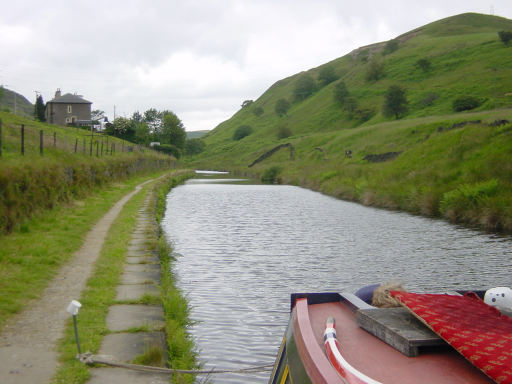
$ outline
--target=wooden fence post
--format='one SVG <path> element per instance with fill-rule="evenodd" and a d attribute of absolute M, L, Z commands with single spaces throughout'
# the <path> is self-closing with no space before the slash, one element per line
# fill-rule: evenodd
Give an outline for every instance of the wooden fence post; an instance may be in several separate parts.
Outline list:
<path fill-rule="evenodd" d="M 43 143 L 44 145 L 43 140 L 43 130 L 40 130 L 40 155 L 43 155 Z"/>
<path fill-rule="evenodd" d="M 96 157 L 99 157 L 99 143 L 100 142 L 96 141 Z"/>
<path fill-rule="evenodd" d="M 25 127 L 23 123 L 21 126 L 21 152 L 22 156 L 24 155 L 24 151 L 25 137 Z"/>
<path fill-rule="evenodd" d="M 104 145 L 103 140 L 102 138 L 101 145 L 101 156 L 103 156 L 103 143 Z"/>
<path fill-rule="evenodd" d="M 53 145 L 55 149 L 56 147 L 56 132 L 54 132 L 53 137 Z"/>
<path fill-rule="evenodd" d="M 87 153 L 86 152 L 86 140 L 84 137 L 83 142 L 83 154 Z"/>
<path fill-rule="evenodd" d="M 75 143 L 74 153 L 77 153 L 78 139 L 77 137 Z"/>
<path fill-rule="evenodd" d="M 92 138 L 91 136 L 90 143 L 90 157 L 92 157 L 92 149 L 93 143 Z"/>

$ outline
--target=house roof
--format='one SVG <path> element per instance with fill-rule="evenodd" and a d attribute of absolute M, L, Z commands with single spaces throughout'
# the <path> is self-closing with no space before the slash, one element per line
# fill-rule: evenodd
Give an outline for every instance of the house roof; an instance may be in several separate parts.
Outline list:
<path fill-rule="evenodd" d="M 57 103 L 76 104 L 91 104 L 93 103 L 84 99 L 80 96 L 78 95 L 74 95 L 70 93 L 67 93 L 63 95 L 55 98 L 47 102 L 50 103 Z"/>

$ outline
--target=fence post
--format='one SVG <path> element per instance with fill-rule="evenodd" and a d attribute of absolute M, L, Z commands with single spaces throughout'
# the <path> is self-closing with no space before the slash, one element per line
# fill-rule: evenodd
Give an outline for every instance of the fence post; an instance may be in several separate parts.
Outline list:
<path fill-rule="evenodd" d="M 103 156 L 103 140 L 102 138 L 101 145 L 101 156 Z"/>
<path fill-rule="evenodd" d="M 75 143 L 74 153 L 77 153 L 78 139 L 77 137 Z"/>
<path fill-rule="evenodd" d="M 25 135 L 25 127 L 23 123 L 21 126 L 21 154 L 23 157 L 24 153 Z"/>
<path fill-rule="evenodd" d="M 54 132 L 53 137 L 53 145 L 55 149 L 56 146 L 56 132 Z"/>
<path fill-rule="evenodd" d="M 0 118 L 0 158 L 2 155 L 2 121 Z"/>
<path fill-rule="evenodd" d="M 40 155 L 43 155 L 43 130 L 40 130 Z"/>
<path fill-rule="evenodd" d="M 86 152 L 86 140 L 84 137 L 83 142 L 83 154 L 87 153 Z"/>
<path fill-rule="evenodd" d="M 99 157 L 99 143 L 100 142 L 96 141 L 96 157 Z"/>
<path fill-rule="evenodd" d="M 92 138 L 91 136 L 90 143 L 90 157 L 92 157 L 92 147 L 93 145 Z"/>

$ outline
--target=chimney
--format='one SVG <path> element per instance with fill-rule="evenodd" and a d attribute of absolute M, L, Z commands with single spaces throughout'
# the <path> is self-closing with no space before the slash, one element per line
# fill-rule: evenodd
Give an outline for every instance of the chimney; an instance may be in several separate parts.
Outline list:
<path fill-rule="evenodd" d="M 61 90 L 59 87 L 55 93 L 55 98 L 60 97 L 61 95 Z"/>

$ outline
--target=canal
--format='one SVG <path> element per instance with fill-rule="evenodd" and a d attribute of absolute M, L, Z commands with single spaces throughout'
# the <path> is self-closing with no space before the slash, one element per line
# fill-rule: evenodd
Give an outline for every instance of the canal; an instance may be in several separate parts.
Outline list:
<path fill-rule="evenodd" d="M 512 241 L 510 237 L 503 237 L 454 226 L 442 221 L 366 207 L 293 186 L 262 185 L 212 178 L 190 180 L 169 193 L 163 227 L 177 257 L 174 267 L 178 287 L 184 292 L 191 306 L 191 319 L 197 323 L 190 329 L 199 350 L 199 358 L 205 368 L 234 369 L 273 362 L 288 320 L 290 292 L 353 291 L 367 284 L 399 280 L 407 290 L 439 292 L 461 288 L 478 289 L 499 286 L 511 286 L 511 271 Z M 246 375 L 217 375 L 210 377 L 212 383 L 267 383 L 269 372 Z"/>

